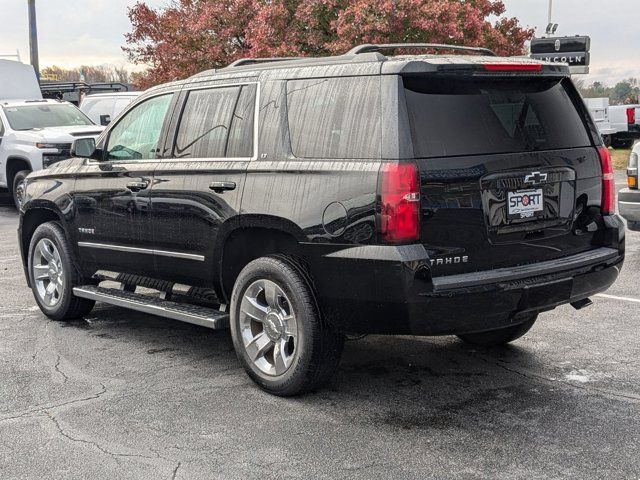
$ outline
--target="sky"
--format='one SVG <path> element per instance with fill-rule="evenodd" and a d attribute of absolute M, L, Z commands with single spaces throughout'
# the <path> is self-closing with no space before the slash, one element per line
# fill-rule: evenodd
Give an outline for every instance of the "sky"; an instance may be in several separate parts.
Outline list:
<path fill-rule="evenodd" d="M 124 44 L 124 34 L 131 30 L 126 8 L 132 6 L 136 0 L 36 0 L 37 9 L 40 61 L 41 67 L 55 65 L 73 67 L 83 64 L 91 65 L 112 64 L 130 66 L 120 47 Z M 640 0 L 553 0 L 553 22 L 559 24 L 557 34 L 562 35 L 586 34 L 592 37 L 591 74 L 583 78 L 588 82 L 599 81 L 611 84 L 628 77 L 640 77 Z M 23 62 L 29 61 L 27 0 L 0 0 L 0 54 L 14 54 L 18 49 Z M 548 0 L 503 0 L 507 9 L 506 15 L 518 17 L 522 25 L 537 28 L 537 34 L 542 34 L 547 23 Z M 146 0 L 150 6 L 165 6 L 169 0 Z"/>

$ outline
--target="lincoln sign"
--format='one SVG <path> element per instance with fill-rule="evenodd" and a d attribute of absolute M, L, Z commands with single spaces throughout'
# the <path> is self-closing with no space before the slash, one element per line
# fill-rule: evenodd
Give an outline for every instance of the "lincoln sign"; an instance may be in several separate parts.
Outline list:
<path fill-rule="evenodd" d="M 588 68 L 590 61 L 590 37 L 586 36 L 576 36 L 572 37 L 558 37 L 536 38 L 531 41 L 531 58 L 552 62 L 568 64 L 571 68 L 572 73 L 588 73 Z"/>

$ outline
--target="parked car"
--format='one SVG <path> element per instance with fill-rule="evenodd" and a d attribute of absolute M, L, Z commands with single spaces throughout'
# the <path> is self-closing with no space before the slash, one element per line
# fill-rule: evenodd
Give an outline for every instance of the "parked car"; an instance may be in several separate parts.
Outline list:
<path fill-rule="evenodd" d="M 113 92 L 111 93 L 104 93 L 88 95 L 84 98 L 80 104 L 80 110 L 84 113 L 96 124 L 106 126 L 114 119 L 133 101 L 142 93 L 140 92 Z"/>
<path fill-rule="evenodd" d="M 603 139 L 606 146 L 611 146 L 615 148 L 628 148 L 632 146 L 635 140 L 640 138 L 640 105 L 617 105 L 609 106 L 609 98 L 586 98 L 585 101 Z"/>
<path fill-rule="evenodd" d="M 638 189 L 638 160 L 640 156 L 640 142 L 637 142 L 634 146 L 631 153 L 627 171 L 628 187 L 619 191 L 618 196 L 618 201 L 620 214 L 627 220 L 627 225 L 630 230 L 640 231 L 640 192 Z"/>
<path fill-rule="evenodd" d="M 339 363 L 345 333 L 452 335 L 474 345 L 502 345 L 527 333 L 540 313 L 568 303 L 579 309 L 590 304 L 589 296 L 605 290 L 616 280 L 624 259 L 624 224 L 615 211 L 612 161 L 565 66 L 526 59 L 502 58 L 485 49 L 446 46 L 465 55 L 382 55 L 389 50 L 407 45 L 363 45 L 342 56 L 304 59 L 249 59 L 145 91 L 97 140 L 76 140 L 74 161 L 30 175 L 20 222 L 20 242 L 26 275 L 40 309 L 57 321 L 89 313 L 95 300 L 215 328 L 229 327 L 240 363 L 261 388 L 278 395 L 293 395 L 316 388 L 331 378 Z"/>
<path fill-rule="evenodd" d="M 0 77 L 3 81 L 0 85 L 0 187 L 9 189 L 18 208 L 22 202 L 24 193 L 24 180 L 31 171 L 43 169 L 70 157 L 71 145 L 74 140 L 81 137 L 97 137 L 104 128 L 95 125 L 76 107 L 68 103 L 42 99 L 38 83 L 32 67 L 15 61 L 0 60 Z"/>
<path fill-rule="evenodd" d="M 97 137 L 104 128 L 97 126 L 76 107 L 69 103 L 52 100 L 44 100 L 4 101 L 0 100 L 0 187 L 10 189 L 17 208 L 20 208 L 24 194 L 24 180 L 30 172 L 49 167 L 56 163 L 71 157 L 71 147 L 74 140 L 80 137 Z"/>

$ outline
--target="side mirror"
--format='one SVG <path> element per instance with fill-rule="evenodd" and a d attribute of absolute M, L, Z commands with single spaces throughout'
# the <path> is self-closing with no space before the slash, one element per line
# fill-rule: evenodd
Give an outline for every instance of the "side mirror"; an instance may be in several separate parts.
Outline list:
<path fill-rule="evenodd" d="M 109 125 L 110 121 L 111 123 L 111 119 L 110 115 L 106 114 L 104 115 L 100 115 L 100 125 L 105 126 Z"/>
<path fill-rule="evenodd" d="M 96 143 L 94 138 L 81 138 L 74 141 L 71 150 L 71 154 L 73 157 L 88 158 L 95 158 L 96 150 Z"/>

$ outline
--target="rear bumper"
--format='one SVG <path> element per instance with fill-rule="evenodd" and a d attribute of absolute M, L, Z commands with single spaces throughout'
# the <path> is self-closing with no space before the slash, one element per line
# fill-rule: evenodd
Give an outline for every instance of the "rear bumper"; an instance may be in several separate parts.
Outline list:
<path fill-rule="evenodd" d="M 323 275 L 314 275 L 323 313 L 335 325 L 346 332 L 388 334 L 439 335 L 467 333 L 495 329 L 519 323 L 530 314 L 550 310 L 560 305 L 577 301 L 606 290 L 616 280 L 624 261 L 624 231 L 616 229 L 619 240 L 615 248 L 596 248 L 590 251 L 557 260 L 512 268 L 433 278 L 429 276 L 429 259 L 426 251 L 421 245 L 399 246 L 361 246 L 335 252 L 316 259 L 321 265 L 311 263 L 313 268 L 322 267 Z"/>
<path fill-rule="evenodd" d="M 627 188 L 623 188 L 618 195 L 618 204 L 620 215 L 626 219 L 630 223 L 629 228 L 634 229 L 632 223 L 640 223 L 640 190 L 634 190 Z"/>

